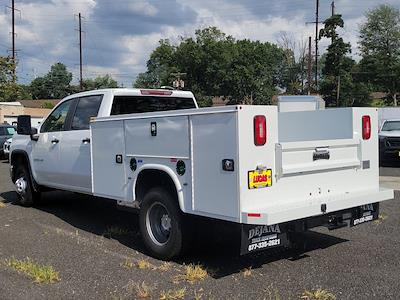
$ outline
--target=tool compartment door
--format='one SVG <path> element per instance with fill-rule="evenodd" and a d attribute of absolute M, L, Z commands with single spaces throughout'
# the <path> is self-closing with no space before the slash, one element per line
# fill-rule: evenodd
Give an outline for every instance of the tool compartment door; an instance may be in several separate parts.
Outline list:
<path fill-rule="evenodd" d="M 105 122 L 95 122 L 91 124 L 91 148 L 92 170 L 92 193 L 96 196 L 121 200 L 125 200 L 127 193 L 127 188 L 125 172 L 125 165 L 124 161 L 125 157 L 125 145 L 123 121 L 107 121 Z M 121 157 L 122 161 L 117 160 L 117 156 Z"/>

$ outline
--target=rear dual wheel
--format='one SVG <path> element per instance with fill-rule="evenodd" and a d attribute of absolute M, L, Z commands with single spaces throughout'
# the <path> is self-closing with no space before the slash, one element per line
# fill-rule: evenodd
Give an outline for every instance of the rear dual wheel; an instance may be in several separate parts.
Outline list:
<path fill-rule="evenodd" d="M 185 226 L 184 216 L 180 210 L 176 200 L 172 197 L 168 191 L 160 187 L 157 187 L 150 190 L 145 196 L 141 204 L 139 220 L 140 224 L 140 228 L 144 243 L 147 248 L 154 257 L 165 260 L 169 260 L 182 254 L 186 247 L 189 237 L 189 228 Z"/>

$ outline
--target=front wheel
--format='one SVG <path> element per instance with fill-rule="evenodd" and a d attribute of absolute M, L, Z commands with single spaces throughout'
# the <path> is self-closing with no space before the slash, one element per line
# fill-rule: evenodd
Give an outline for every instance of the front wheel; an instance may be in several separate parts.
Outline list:
<path fill-rule="evenodd" d="M 141 205 L 139 218 L 140 224 L 140 228 L 143 239 L 146 246 L 153 256 L 160 259 L 168 260 L 181 254 L 184 248 L 185 240 L 183 216 L 177 204 L 177 202 L 165 189 L 157 187 L 150 190 L 145 196 Z"/>
<path fill-rule="evenodd" d="M 18 201 L 20 205 L 28 207 L 34 204 L 39 201 L 40 197 L 40 193 L 35 191 L 34 191 L 31 180 L 29 171 L 26 165 L 22 164 L 23 165 L 18 165 L 16 169 L 16 173 L 15 188 L 18 195 Z"/>

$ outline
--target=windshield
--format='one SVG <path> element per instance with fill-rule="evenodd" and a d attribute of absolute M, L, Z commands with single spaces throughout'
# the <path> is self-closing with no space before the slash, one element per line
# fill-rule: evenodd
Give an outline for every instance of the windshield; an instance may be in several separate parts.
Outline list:
<path fill-rule="evenodd" d="M 16 131 L 17 130 L 13 127 L 7 127 L 6 130 L 7 135 L 13 135 Z"/>
<path fill-rule="evenodd" d="M 400 121 L 386 121 L 383 126 L 382 129 L 382 131 L 392 131 L 399 130 L 400 132 Z"/>

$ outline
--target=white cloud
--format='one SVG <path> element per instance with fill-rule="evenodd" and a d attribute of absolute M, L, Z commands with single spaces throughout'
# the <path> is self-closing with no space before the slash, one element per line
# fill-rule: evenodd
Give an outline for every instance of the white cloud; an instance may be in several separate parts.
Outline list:
<path fill-rule="evenodd" d="M 154 16 L 158 13 L 158 9 L 153 5 L 146 1 L 142 1 L 140 2 L 131 3 L 129 6 L 129 7 L 132 12 L 147 16 Z"/>
<path fill-rule="evenodd" d="M 179 42 L 179 36 L 193 36 L 196 29 L 215 25 L 224 32 L 238 39 L 249 39 L 276 43 L 283 31 L 299 40 L 305 40 L 309 35 L 314 39 L 315 27 L 304 22 L 313 20 L 314 1 L 298 3 L 297 1 L 279 1 L 207 0 L 176 0 L 177 4 L 172 0 L 172 4 L 194 10 L 198 16 L 189 21 L 181 21 L 185 16 L 175 15 L 171 17 L 161 12 L 166 2 L 144 0 L 132 1 L 122 1 L 114 0 L 113 5 L 120 5 L 122 10 L 115 10 L 115 14 L 127 14 L 129 23 L 129 13 L 142 16 L 142 19 L 132 17 L 131 27 L 123 25 L 124 33 L 115 29 L 120 23 L 116 15 L 109 19 L 96 19 L 94 13 L 101 4 L 100 0 L 60 0 L 36 1 L 17 2 L 17 8 L 21 10 L 23 18 L 16 17 L 17 48 L 21 50 L 19 54 L 19 69 L 21 80 L 27 82 L 36 75 L 44 75 L 52 64 L 59 61 L 65 63 L 75 76 L 79 74 L 77 66 L 79 59 L 76 15 L 80 11 L 85 18 L 83 25 L 87 36 L 84 36 L 84 63 L 90 64 L 84 67 L 84 76 L 93 77 L 99 75 L 110 74 L 126 85 L 130 85 L 138 73 L 145 71 L 148 58 L 160 39 L 169 39 L 173 42 Z M 364 21 L 363 12 L 376 6 L 376 1 L 370 0 L 359 2 L 352 0 L 337 0 L 337 11 L 344 14 L 345 27 L 342 32 L 344 40 L 351 43 L 354 57 L 359 59 L 357 45 L 359 24 Z M 7 49 L 10 43 L 9 29 L 0 31 L 0 55 L 8 55 Z M 9 12 L 0 12 L 0 28 L 11 28 Z M 330 14 L 329 3 L 321 2 L 321 18 Z M 330 41 L 325 39 L 320 42 L 321 53 L 325 50 Z M 399 7 L 399 0 L 386 0 Z"/>

